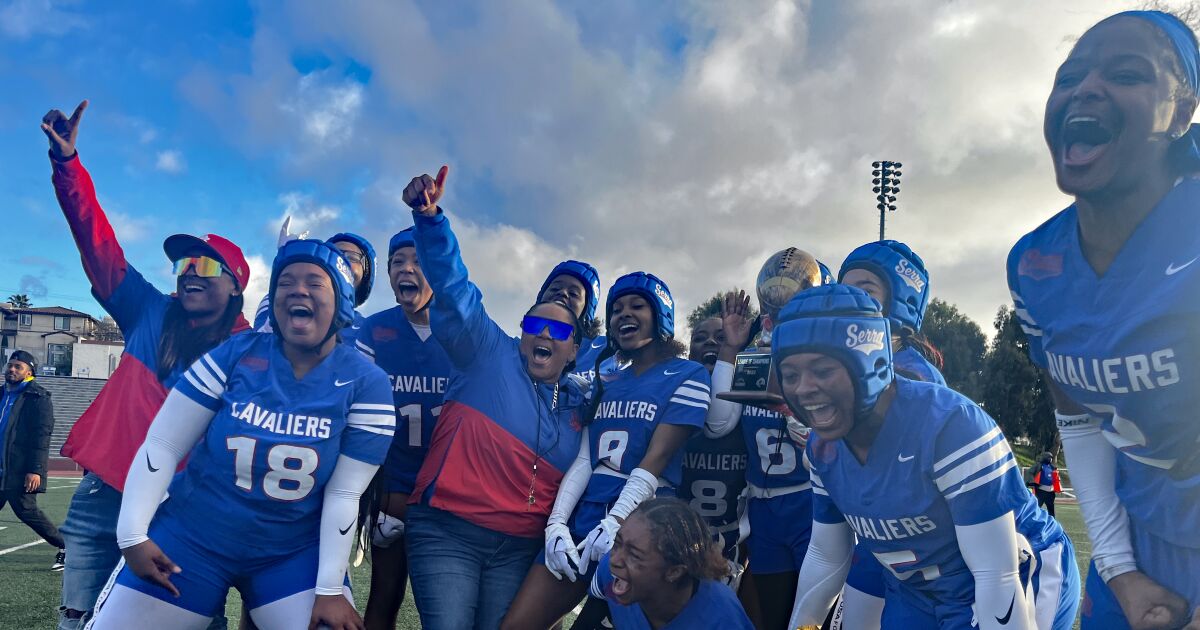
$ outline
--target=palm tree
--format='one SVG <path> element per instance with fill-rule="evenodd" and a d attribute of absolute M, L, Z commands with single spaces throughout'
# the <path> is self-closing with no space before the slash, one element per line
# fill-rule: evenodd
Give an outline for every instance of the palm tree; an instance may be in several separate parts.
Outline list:
<path fill-rule="evenodd" d="M 20 308 L 31 308 L 32 304 L 30 298 L 25 294 L 15 294 L 9 296 L 7 300 L 9 302 L 15 307 Z"/>

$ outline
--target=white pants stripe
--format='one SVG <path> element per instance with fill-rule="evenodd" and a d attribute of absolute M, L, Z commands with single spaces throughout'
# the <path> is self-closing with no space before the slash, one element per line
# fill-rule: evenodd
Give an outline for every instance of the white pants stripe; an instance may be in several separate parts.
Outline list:
<path fill-rule="evenodd" d="M 1035 595 L 1035 618 L 1038 628 L 1051 629 L 1057 613 L 1063 586 L 1063 543 L 1056 543 L 1041 551 L 1038 555 L 1038 589 Z"/>

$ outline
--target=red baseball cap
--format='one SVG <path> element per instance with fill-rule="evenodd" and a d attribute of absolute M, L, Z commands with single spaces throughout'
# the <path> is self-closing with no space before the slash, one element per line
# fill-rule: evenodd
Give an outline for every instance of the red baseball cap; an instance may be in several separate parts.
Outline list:
<path fill-rule="evenodd" d="M 169 237 L 164 241 L 163 248 L 170 261 L 175 261 L 186 256 L 191 251 L 200 250 L 220 260 L 232 273 L 238 284 L 238 288 L 244 290 L 249 282 L 249 267 L 241 249 L 231 241 L 215 234 L 208 234 L 201 238 L 187 234 L 177 234 Z"/>

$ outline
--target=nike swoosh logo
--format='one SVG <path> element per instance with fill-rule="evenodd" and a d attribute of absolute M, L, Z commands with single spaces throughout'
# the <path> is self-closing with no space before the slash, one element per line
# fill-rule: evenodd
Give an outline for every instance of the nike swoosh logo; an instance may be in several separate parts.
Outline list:
<path fill-rule="evenodd" d="M 349 384 L 353 382 L 353 380 L 344 382 L 339 380 L 335 380 L 335 386 L 337 387 L 341 387 Z"/>
<path fill-rule="evenodd" d="M 680 371 L 675 371 L 665 370 L 663 374 L 668 376 L 672 375 L 676 375 L 680 373 Z"/>
<path fill-rule="evenodd" d="M 1172 263 L 1169 264 L 1165 272 L 1167 276 L 1173 275 L 1194 263 L 1198 259 L 1200 259 L 1200 257 L 1196 257 L 1181 265 L 1177 267 Z"/>
<path fill-rule="evenodd" d="M 344 529 L 339 527 L 339 534 L 344 535 L 348 533 L 351 528 L 353 528 L 358 519 L 354 519 Z"/>
<path fill-rule="evenodd" d="M 159 472 L 160 468 L 153 467 L 149 459 L 148 453 L 146 456 L 146 463 L 148 470 L 152 473 Z"/>
<path fill-rule="evenodd" d="M 603 348 L 606 344 L 606 342 L 601 342 L 597 343 L 597 341 L 593 341 L 591 344 L 591 348 L 596 349 Z"/>
<path fill-rule="evenodd" d="M 902 463 L 907 462 L 911 460 L 915 457 L 915 455 L 911 455 L 906 457 L 902 455 L 898 455 L 898 461 Z"/>
<path fill-rule="evenodd" d="M 1006 613 L 1003 617 L 996 617 L 996 621 L 1001 625 L 1007 625 L 1011 617 L 1015 601 L 1015 593 L 1010 600 L 1010 604 Z"/>

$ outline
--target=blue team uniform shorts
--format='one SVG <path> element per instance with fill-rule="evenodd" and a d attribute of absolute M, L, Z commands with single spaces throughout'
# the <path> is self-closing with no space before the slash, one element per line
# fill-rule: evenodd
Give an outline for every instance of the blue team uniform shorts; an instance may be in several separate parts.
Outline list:
<path fill-rule="evenodd" d="M 746 541 L 749 559 L 749 569 L 752 574 L 759 575 L 799 571 L 810 541 L 812 522 L 812 491 L 800 491 L 768 498 L 750 498 L 747 509 L 750 526 L 750 533 Z"/>
<path fill-rule="evenodd" d="M 155 519 L 149 531 L 149 536 L 182 571 L 170 578 L 181 594 L 178 598 L 162 587 L 143 581 L 125 566 L 119 572 L 116 583 L 201 615 L 212 616 L 223 612 L 227 592 L 232 586 L 240 592 L 248 611 L 315 587 L 319 557 L 317 542 L 297 548 L 284 545 L 267 551 L 234 542 L 220 548 L 204 544 L 199 537 L 189 535 L 188 529 L 171 516 Z"/>

